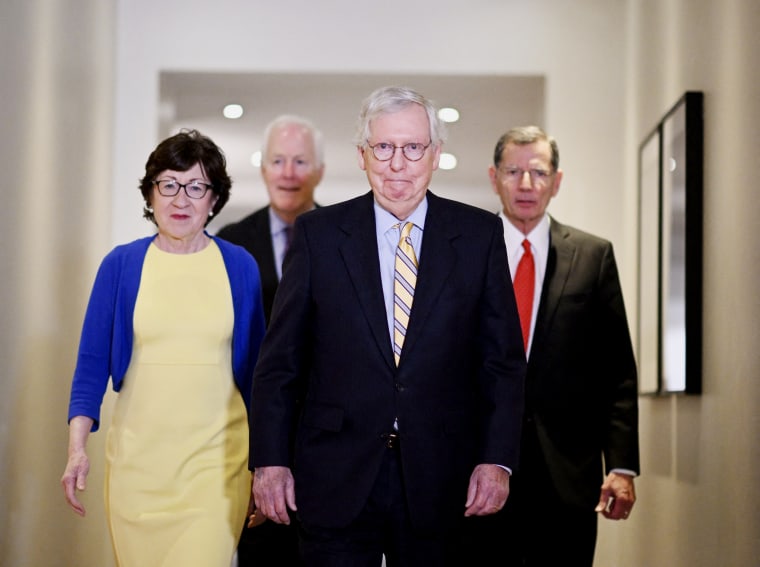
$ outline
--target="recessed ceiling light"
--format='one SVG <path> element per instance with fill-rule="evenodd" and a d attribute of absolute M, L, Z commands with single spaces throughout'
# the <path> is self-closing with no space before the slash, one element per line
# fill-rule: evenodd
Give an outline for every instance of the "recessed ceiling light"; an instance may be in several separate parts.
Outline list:
<path fill-rule="evenodd" d="M 459 112 L 457 109 L 449 107 L 446 107 L 439 109 L 438 114 L 439 118 L 445 122 L 450 123 L 455 122 L 459 120 Z"/>
<path fill-rule="evenodd" d="M 237 119 L 242 116 L 244 111 L 242 106 L 239 104 L 229 104 L 224 107 L 223 112 L 223 117 L 230 119 Z"/>
<path fill-rule="evenodd" d="M 457 160 L 455 156 L 449 153 L 441 153 L 439 161 L 439 168 L 446 170 L 451 170 L 455 168 L 457 164 Z"/>

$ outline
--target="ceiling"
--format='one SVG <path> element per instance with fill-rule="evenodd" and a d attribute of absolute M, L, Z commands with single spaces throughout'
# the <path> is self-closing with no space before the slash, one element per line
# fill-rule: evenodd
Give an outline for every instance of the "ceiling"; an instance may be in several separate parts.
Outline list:
<path fill-rule="evenodd" d="M 324 205 L 360 194 L 369 189 L 364 174 L 358 167 L 352 142 L 357 117 L 363 99 L 377 87 L 389 85 L 400 85 L 412 87 L 433 101 L 438 107 L 451 106 L 460 110 L 460 120 L 448 126 L 448 138 L 443 150 L 456 156 L 458 164 L 454 170 L 437 170 L 430 188 L 439 194 L 492 208 L 496 205 L 487 178 L 487 169 L 491 162 L 494 145 L 499 136 L 511 126 L 527 124 L 544 124 L 544 101 L 545 81 L 542 76 L 488 75 L 429 75 L 330 73 L 213 73 L 164 71 L 160 77 L 160 116 L 159 133 L 161 140 L 184 127 L 196 128 L 213 139 L 225 152 L 233 182 L 232 197 L 216 225 L 237 219 L 267 201 L 259 170 L 250 163 L 251 154 L 260 148 L 262 131 L 271 119 L 282 113 L 297 114 L 311 119 L 324 134 L 326 167 L 324 178 L 316 193 L 317 200 Z M 235 120 L 223 118 L 222 110 L 228 103 L 238 103 L 244 107 L 244 116 Z"/>

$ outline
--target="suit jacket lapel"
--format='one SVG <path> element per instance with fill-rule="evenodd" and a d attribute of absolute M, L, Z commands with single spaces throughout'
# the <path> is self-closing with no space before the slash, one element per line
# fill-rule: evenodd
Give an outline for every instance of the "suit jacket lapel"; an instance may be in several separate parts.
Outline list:
<path fill-rule="evenodd" d="M 357 205 L 344 219 L 340 227 L 347 237 L 340 247 L 347 272 L 352 281 L 359 300 L 375 339 L 389 366 L 395 367 L 384 302 L 378 255 L 372 193 L 356 201 Z M 428 191 L 428 212 L 425 222 L 417 285 L 403 352 L 411 351 L 438 297 L 442 291 L 456 260 L 451 243 L 459 234 L 456 222 L 443 202 Z"/>
<path fill-rule="evenodd" d="M 427 319 L 445 285 L 451 271 L 454 267 L 456 259 L 451 243 L 459 234 L 458 225 L 443 201 L 428 191 L 428 208 L 421 247 L 417 281 L 409 324 L 404 344 L 404 352 L 410 352 L 423 330 Z"/>
<path fill-rule="evenodd" d="M 563 225 L 552 219 L 550 227 L 550 242 L 546 270 L 540 303 L 534 333 L 533 345 L 538 348 L 531 348 L 531 359 L 537 350 L 541 350 L 541 345 L 547 345 L 547 337 L 551 337 L 551 328 L 558 305 L 572 271 L 576 247 L 569 239 L 569 234 Z"/>
<path fill-rule="evenodd" d="M 269 205 L 254 215 L 252 229 L 249 244 L 250 248 L 255 252 L 255 256 L 258 260 L 262 281 L 266 280 L 266 284 L 275 290 L 279 282 L 277 277 L 276 264 L 274 255 L 269 216 Z"/>
<path fill-rule="evenodd" d="M 358 299 L 379 349 L 389 365 L 395 367 L 384 302 L 378 255 L 372 192 L 364 197 L 356 200 L 356 205 L 343 219 L 340 226 L 346 237 L 339 248 L 345 264 L 344 268 L 352 282 Z"/>

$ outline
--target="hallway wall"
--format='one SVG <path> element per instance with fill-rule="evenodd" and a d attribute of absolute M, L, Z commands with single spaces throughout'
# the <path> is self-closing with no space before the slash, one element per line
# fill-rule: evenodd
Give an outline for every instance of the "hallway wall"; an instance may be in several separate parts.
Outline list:
<path fill-rule="evenodd" d="M 66 462 L 67 432 L 66 423 L 68 393 L 85 304 L 97 264 L 110 243 L 112 158 L 115 69 L 115 4 L 98 0 L 4 0 L 0 5 L 0 170 L 3 203 L 0 207 L 0 322 L 0 567 L 76 566 L 101 567 L 110 565 L 112 553 L 106 537 L 102 500 L 102 457 L 92 459 L 97 471 L 91 476 L 87 493 L 88 516 L 82 521 L 65 507 L 59 480 Z"/>
<path fill-rule="evenodd" d="M 640 503 L 628 526 L 603 526 L 600 536 L 600 556 L 610 559 L 597 562 L 599 567 L 611 565 L 671 567 L 754 567 L 760 563 L 760 500 L 752 487 L 760 464 L 760 348 L 760 301 L 755 284 L 760 274 L 760 249 L 754 239 L 758 223 L 757 187 L 754 168 L 760 140 L 760 73 L 756 72 L 760 61 L 760 4 L 754 0 L 731 0 L 720 4 L 706 0 L 645 0 L 627 2 L 628 41 L 627 66 L 628 157 L 636 157 L 636 146 L 685 90 L 703 90 L 705 98 L 703 301 L 703 395 L 696 397 L 640 398 L 640 410 L 643 476 L 637 484 Z"/>

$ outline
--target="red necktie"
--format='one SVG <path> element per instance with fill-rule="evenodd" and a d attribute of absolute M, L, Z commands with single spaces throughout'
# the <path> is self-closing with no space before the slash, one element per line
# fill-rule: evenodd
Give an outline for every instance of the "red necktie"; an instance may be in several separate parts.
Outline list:
<path fill-rule="evenodd" d="M 513 284 L 522 330 L 525 350 L 527 350 L 530 334 L 530 329 L 534 296 L 535 268 L 534 258 L 531 251 L 530 242 L 526 239 L 521 243 L 524 249 L 524 253 L 518 265 Z"/>

